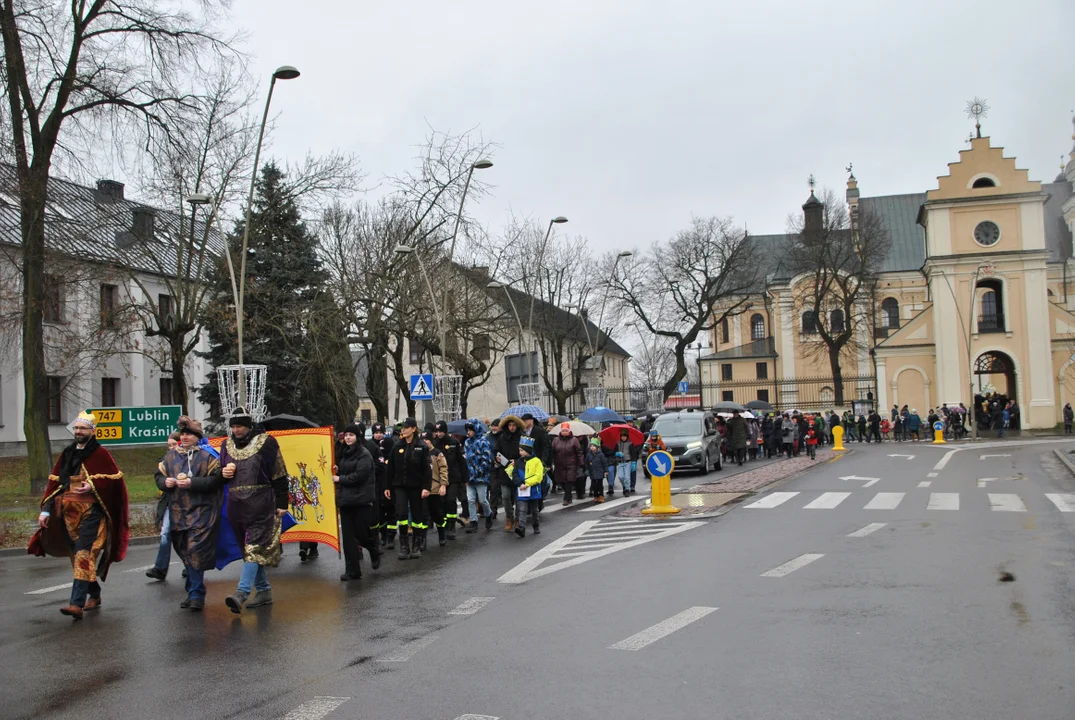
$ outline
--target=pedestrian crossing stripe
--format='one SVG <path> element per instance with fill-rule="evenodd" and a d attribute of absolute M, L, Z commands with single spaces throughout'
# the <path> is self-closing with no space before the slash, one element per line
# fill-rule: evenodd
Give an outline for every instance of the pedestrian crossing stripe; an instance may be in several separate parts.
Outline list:
<path fill-rule="evenodd" d="M 1028 512 L 1027 505 L 1017 493 L 986 493 L 989 509 L 995 512 Z M 909 493 L 895 492 L 878 492 L 861 509 L 868 511 L 894 511 L 901 506 Z M 931 511 L 959 511 L 962 507 L 959 492 L 930 492 L 925 509 Z M 846 492 L 824 492 L 798 509 L 811 510 L 833 510 L 842 505 L 854 493 Z M 796 491 L 772 492 L 743 508 L 769 511 L 784 505 L 803 493 Z M 1075 494 L 1044 493 L 1045 498 L 1062 513 L 1075 513 Z M 973 502 L 978 493 L 970 493 Z"/>

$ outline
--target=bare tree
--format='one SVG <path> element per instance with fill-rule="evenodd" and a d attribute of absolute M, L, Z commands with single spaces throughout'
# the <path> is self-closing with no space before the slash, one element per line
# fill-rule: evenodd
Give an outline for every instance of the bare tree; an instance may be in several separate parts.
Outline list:
<path fill-rule="evenodd" d="M 693 218 L 691 225 L 669 241 L 654 244 L 645 255 L 636 253 L 620 266 L 619 272 L 602 273 L 609 281 L 612 297 L 653 335 L 670 343 L 675 362 L 673 372 L 661 380 L 665 399 L 673 392 L 678 382 L 688 376 L 687 350 L 691 344 L 725 318 L 743 313 L 752 293 L 757 291 L 760 278 L 755 250 L 745 230 L 735 227 L 731 219 L 711 218 Z M 615 258 L 609 256 L 605 263 L 610 266 Z"/>
<path fill-rule="evenodd" d="M 834 191 L 824 190 L 819 200 L 812 194 L 805 207 L 802 218 L 791 219 L 789 230 L 795 237 L 789 253 L 789 265 L 799 277 L 792 290 L 795 307 L 804 316 L 803 330 L 815 332 L 821 343 L 803 342 L 800 350 L 807 353 L 822 353 L 827 357 L 833 378 L 834 402 L 837 407 L 844 404 L 842 356 L 853 356 L 859 348 L 859 339 L 871 337 L 878 275 L 891 244 L 890 236 L 877 215 L 860 210 L 853 224 L 844 200 Z"/>
<path fill-rule="evenodd" d="M 631 374 L 632 384 L 640 387 L 655 388 L 663 385 L 668 377 L 672 376 L 675 372 L 676 366 L 676 359 L 672 340 L 665 337 L 659 337 L 645 343 L 633 355 L 631 366 Z"/>
<path fill-rule="evenodd" d="M 213 25 L 213 14 L 227 3 L 202 0 L 200 17 L 163 0 L 80 0 L 69 3 L 0 1 L 0 33 L 4 44 L 3 80 L 10 112 L 10 152 L 17 167 L 22 239 L 23 313 L 22 353 L 25 396 L 24 424 L 32 489 L 43 489 L 51 463 L 46 410 L 47 388 L 43 330 L 43 306 L 46 247 L 45 214 L 50 171 L 57 151 L 66 147 L 64 137 L 87 139 L 106 126 L 117 136 L 128 130 L 132 139 L 169 133 L 172 113 L 191 101 L 192 94 L 183 87 L 184 78 L 208 55 L 231 55 L 231 38 L 219 35 Z"/>

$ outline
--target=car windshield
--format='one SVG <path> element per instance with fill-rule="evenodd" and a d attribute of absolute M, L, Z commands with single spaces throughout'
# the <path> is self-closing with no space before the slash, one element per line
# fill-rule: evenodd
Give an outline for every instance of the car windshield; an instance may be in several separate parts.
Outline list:
<path fill-rule="evenodd" d="M 679 437 L 698 436 L 702 435 L 702 419 L 699 417 L 675 417 L 671 418 L 661 418 L 656 421 L 652 429 L 663 437 Z"/>

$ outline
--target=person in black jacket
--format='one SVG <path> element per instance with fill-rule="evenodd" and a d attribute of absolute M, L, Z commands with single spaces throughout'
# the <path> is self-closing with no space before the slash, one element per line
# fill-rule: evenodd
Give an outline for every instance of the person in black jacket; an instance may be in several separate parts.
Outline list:
<path fill-rule="evenodd" d="M 377 447 L 377 452 L 372 452 L 377 471 L 376 477 L 377 487 L 377 511 L 375 527 L 380 533 L 380 545 L 382 549 L 395 549 L 396 524 L 394 509 L 394 503 L 387 499 L 385 493 L 390 491 L 390 483 L 387 471 L 387 464 L 394 442 L 391 436 L 385 432 L 385 425 L 376 422 L 372 427 L 372 443 Z"/>
<path fill-rule="evenodd" d="M 376 472 L 374 459 L 364 439 L 364 429 L 352 423 L 343 430 L 343 441 L 337 456 L 332 479 L 336 489 L 336 501 L 341 523 L 341 540 L 346 570 L 340 577 L 341 582 L 361 578 L 362 547 L 366 548 L 371 557 L 371 566 L 376 570 L 380 564 L 380 548 L 372 530 L 376 500 Z"/>
<path fill-rule="evenodd" d="M 500 490 L 500 498 L 505 511 L 506 519 L 504 531 L 508 533 L 513 532 L 515 525 L 515 512 L 517 496 L 517 488 L 512 483 L 505 470 L 508 464 L 519 457 L 519 443 L 523 430 L 522 420 L 515 415 L 507 415 L 500 420 L 496 454 L 494 454 L 494 475 Z"/>
<path fill-rule="evenodd" d="M 397 557 L 401 560 L 409 558 L 420 559 L 421 553 L 418 542 L 421 531 L 427 530 L 422 500 L 429 497 L 432 481 L 432 472 L 428 448 L 418 436 L 416 419 L 408 417 L 403 424 L 400 438 L 393 446 L 388 462 L 387 470 L 391 491 L 384 491 L 385 498 L 394 500 L 396 523 L 400 533 Z M 409 539 L 405 531 L 409 528 L 414 530 L 413 537 Z"/>
<path fill-rule="evenodd" d="M 469 505 L 466 495 L 466 484 L 469 480 L 469 472 L 462 444 L 448 433 L 447 423 L 443 420 L 436 423 L 433 434 L 433 442 L 436 448 L 444 454 L 448 469 L 449 484 L 442 501 L 445 512 L 445 525 L 448 540 L 456 540 L 456 525 L 461 524 L 465 527 L 469 522 Z M 462 520 L 458 511 L 460 502 L 462 506 Z"/>

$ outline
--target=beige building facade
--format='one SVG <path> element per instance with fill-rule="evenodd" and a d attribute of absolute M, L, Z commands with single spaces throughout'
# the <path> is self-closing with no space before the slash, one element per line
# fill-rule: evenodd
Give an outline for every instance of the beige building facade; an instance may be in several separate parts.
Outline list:
<path fill-rule="evenodd" d="M 1075 399 L 1075 295 L 1072 291 L 1072 236 L 1075 231 L 1075 146 L 1060 174 L 1050 184 L 1035 180 L 988 137 L 975 137 L 925 193 L 863 198 L 853 174 L 847 183 L 846 200 L 851 218 L 867 212 L 879 218 L 892 241 L 880 273 L 874 306 L 864 309 L 853 340 L 841 356 L 845 407 L 876 407 L 882 411 L 905 404 L 924 414 L 929 408 L 970 402 L 976 393 L 998 392 L 1018 402 L 1024 428 L 1047 428 L 1059 422 L 1062 405 Z M 800 282 L 813 282 L 813 275 L 783 272 L 779 263 L 792 235 L 755 236 L 771 266 L 763 288 L 742 313 L 715 327 L 712 340 L 716 351 L 700 361 L 705 402 L 765 400 L 780 409 L 828 410 L 835 399 L 828 358 L 794 298 Z"/>

